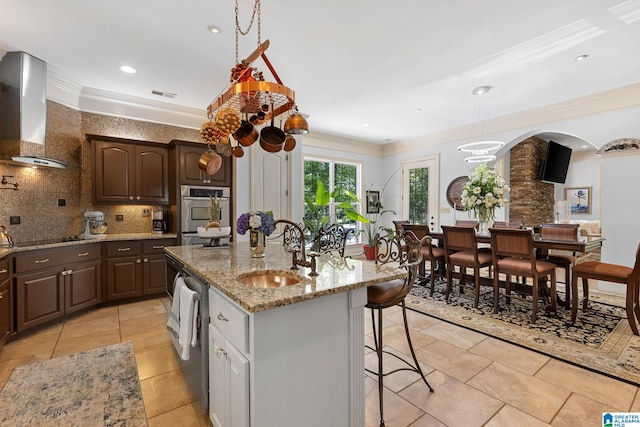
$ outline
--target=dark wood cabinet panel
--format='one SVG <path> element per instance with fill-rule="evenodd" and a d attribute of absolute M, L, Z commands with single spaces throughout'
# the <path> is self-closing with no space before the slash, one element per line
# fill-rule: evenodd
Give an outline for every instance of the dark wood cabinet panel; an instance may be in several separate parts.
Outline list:
<path fill-rule="evenodd" d="M 60 269 L 56 268 L 39 272 L 33 274 L 21 275 L 16 278 L 16 289 L 17 293 L 16 304 L 17 323 L 15 329 L 19 332 L 57 318 L 64 314 L 64 281 Z"/>
<path fill-rule="evenodd" d="M 222 164 L 219 170 L 213 175 L 209 175 L 204 171 L 199 168 L 199 161 L 201 154 L 207 150 L 206 146 L 202 144 L 190 143 L 192 144 L 183 143 L 176 146 L 178 153 L 178 176 L 180 185 L 194 185 L 231 186 L 232 164 L 232 157 L 228 156 L 222 156 Z"/>
<path fill-rule="evenodd" d="M 136 297 L 142 295 L 142 261 L 139 255 L 135 257 L 129 257 L 112 259 L 108 259 L 106 263 L 107 272 L 106 276 L 107 284 L 107 300 L 113 300 Z"/>
<path fill-rule="evenodd" d="M 143 284 L 143 291 L 145 295 L 160 293 L 165 292 L 167 280 L 167 266 L 166 257 L 163 255 L 151 255 L 145 257 L 143 261 L 143 275 L 144 279 Z"/>
<path fill-rule="evenodd" d="M 117 142 L 113 142 L 113 138 L 104 138 L 107 140 L 94 140 L 94 202 L 129 204 L 133 203 L 156 204 L 169 204 L 169 152 L 166 147 L 158 145 Z"/>
<path fill-rule="evenodd" d="M 0 261 L 0 345 L 2 345 L 7 339 L 11 332 L 12 307 L 10 289 L 10 278 L 8 269 L 9 265 L 8 260 L 5 259 Z"/>
<path fill-rule="evenodd" d="M 71 313 L 96 305 L 102 301 L 101 272 L 101 260 L 96 260 L 92 262 L 79 264 L 70 269 L 65 278 L 65 314 Z"/>

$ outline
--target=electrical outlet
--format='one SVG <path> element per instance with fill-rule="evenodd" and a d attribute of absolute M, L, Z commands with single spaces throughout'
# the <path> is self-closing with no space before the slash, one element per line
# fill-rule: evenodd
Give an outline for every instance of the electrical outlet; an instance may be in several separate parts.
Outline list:
<path fill-rule="evenodd" d="M 124 215 L 122 214 L 116 214 L 115 217 L 115 221 L 124 221 Z"/>
<path fill-rule="evenodd" d="M 13 225 L 17 225 L 21 223 L 21 221 L 20 216 L 10 216 L 10 224 Z"/>
<path fill-rule="evenodd" d="M 152 214 L 151 213 L 149 208 L 144 208 L 142 211 L 142 216 L 144 217 L 148 217 Z"/>
<path fill-rule="evenodd" d="M 58 207 L 62 207 L 66 206 L 66 199 L 62 198 L 61 198 L 57 200 L 57 203 Z"/>

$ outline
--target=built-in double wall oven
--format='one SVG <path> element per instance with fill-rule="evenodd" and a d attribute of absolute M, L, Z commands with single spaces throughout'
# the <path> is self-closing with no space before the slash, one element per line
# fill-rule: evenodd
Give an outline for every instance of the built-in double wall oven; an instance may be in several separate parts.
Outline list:
<path fill-rule="evenodd" d="M 210 220 L 209 208 L 210 202 L 210 196 L 220 197 L 222 200 L 219 218 L 222 226 L 226 226 L 230 225 L 230 187 L 224 187 L 192 186 L 182 185 L 181 190 L 181 231 L 180 236 L 182 245 L 202 244 L 205 241 L 197 236 L 197 227 L 204 227 Z"/>

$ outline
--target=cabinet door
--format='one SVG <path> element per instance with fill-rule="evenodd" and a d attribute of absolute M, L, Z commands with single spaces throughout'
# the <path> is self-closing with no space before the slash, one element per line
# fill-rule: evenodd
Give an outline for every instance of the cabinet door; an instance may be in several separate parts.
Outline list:
<path fill-rule="evenodd" d="M 214 325 L 209 325 L 209 375 L 210 397 L 210 421 L 217 427 L 249 427 L 249 362 L 244 356 Z"/>
<path fill-rule="evenodd" d="M 145 255 L 143 259 L 143 293 L 146 295 L 151 294 L 162 293 L 166 291 L 167 277 L 167 263 L 165 255 Z"/>
<path fill-rule="evenodd" d="M 8 337 L 11 331 L 11 303 L 9 291 L 10 287 L 10 280 L 7 276 L 7 278 L 3 280 L 0 279 L 0 344 L 4 343 Z"/>
<path fill-rule="evenodd" d="M 101 141 L 96 141 L 94 151 L 94 197 L 96 202 L 115 202 L 126 203 L 134 200 L 135 192 L 135 146 Z"/>
<path fill-rule="evenodd" d="M 107 268 L 107 300 L 114 300 L 134 297 L 142 295 L 142 261 L 140 257 L 129 257 L 125 258 L 108 259 L 106 264 Z"/>
<path fill-rule="evenodd" d="M 169 200 L 168 153 L 168 149 L 162 147 L 138 146 L 136 149 L 136 172 L 135 201 L 142 203 L 167 204 Z"/>
<path fill-rule="evenodd" d="M 178 146 L 179 158 L 179 168 L 180 170 L 179 177 L 181 185 L 200 185 L 227 186 L 231 186 L 232 162 L 232 157 L 222 156 L 222 163 L 220 168 L 215 174 L 211 175 L 207 174 L 199 168 L 199 156 L 207 150 L 206 146 L 198 144 L 193 146 Z"/>
<path fill-rule="evenodd" d="M 96 305 L 102 301 L 101 272 L 101 261 L 97 260 L 92 262 L 75 265 L 68 270 L 68 274 L 65 275 L 65 314 L 67 314 Z"/>
<path fill-rule="evenodd" d="M 64 280 L 60 270 L 57 269 L 53 270 L 47 270 L 33 274 L 17 276 L 16 281 L 17 301 L 16 310 L 17 318 L 16 331 L 20 332 L 31 327 L 38 325 L 57 318 L 64 314 Z"/>

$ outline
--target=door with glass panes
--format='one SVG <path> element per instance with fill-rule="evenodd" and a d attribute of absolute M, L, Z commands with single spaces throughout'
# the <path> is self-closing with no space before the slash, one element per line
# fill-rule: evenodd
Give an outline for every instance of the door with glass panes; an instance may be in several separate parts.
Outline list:
<path fill-rule="evenodd" d="M 421 160 L 402 163 L 402 213 L 401 218 L 408 219 L 410 223 L 417 224 L 428 224 L 431 231 L 439 231 L 438 199 L 439 187 L 438 156 L 433 156 Z"/>

